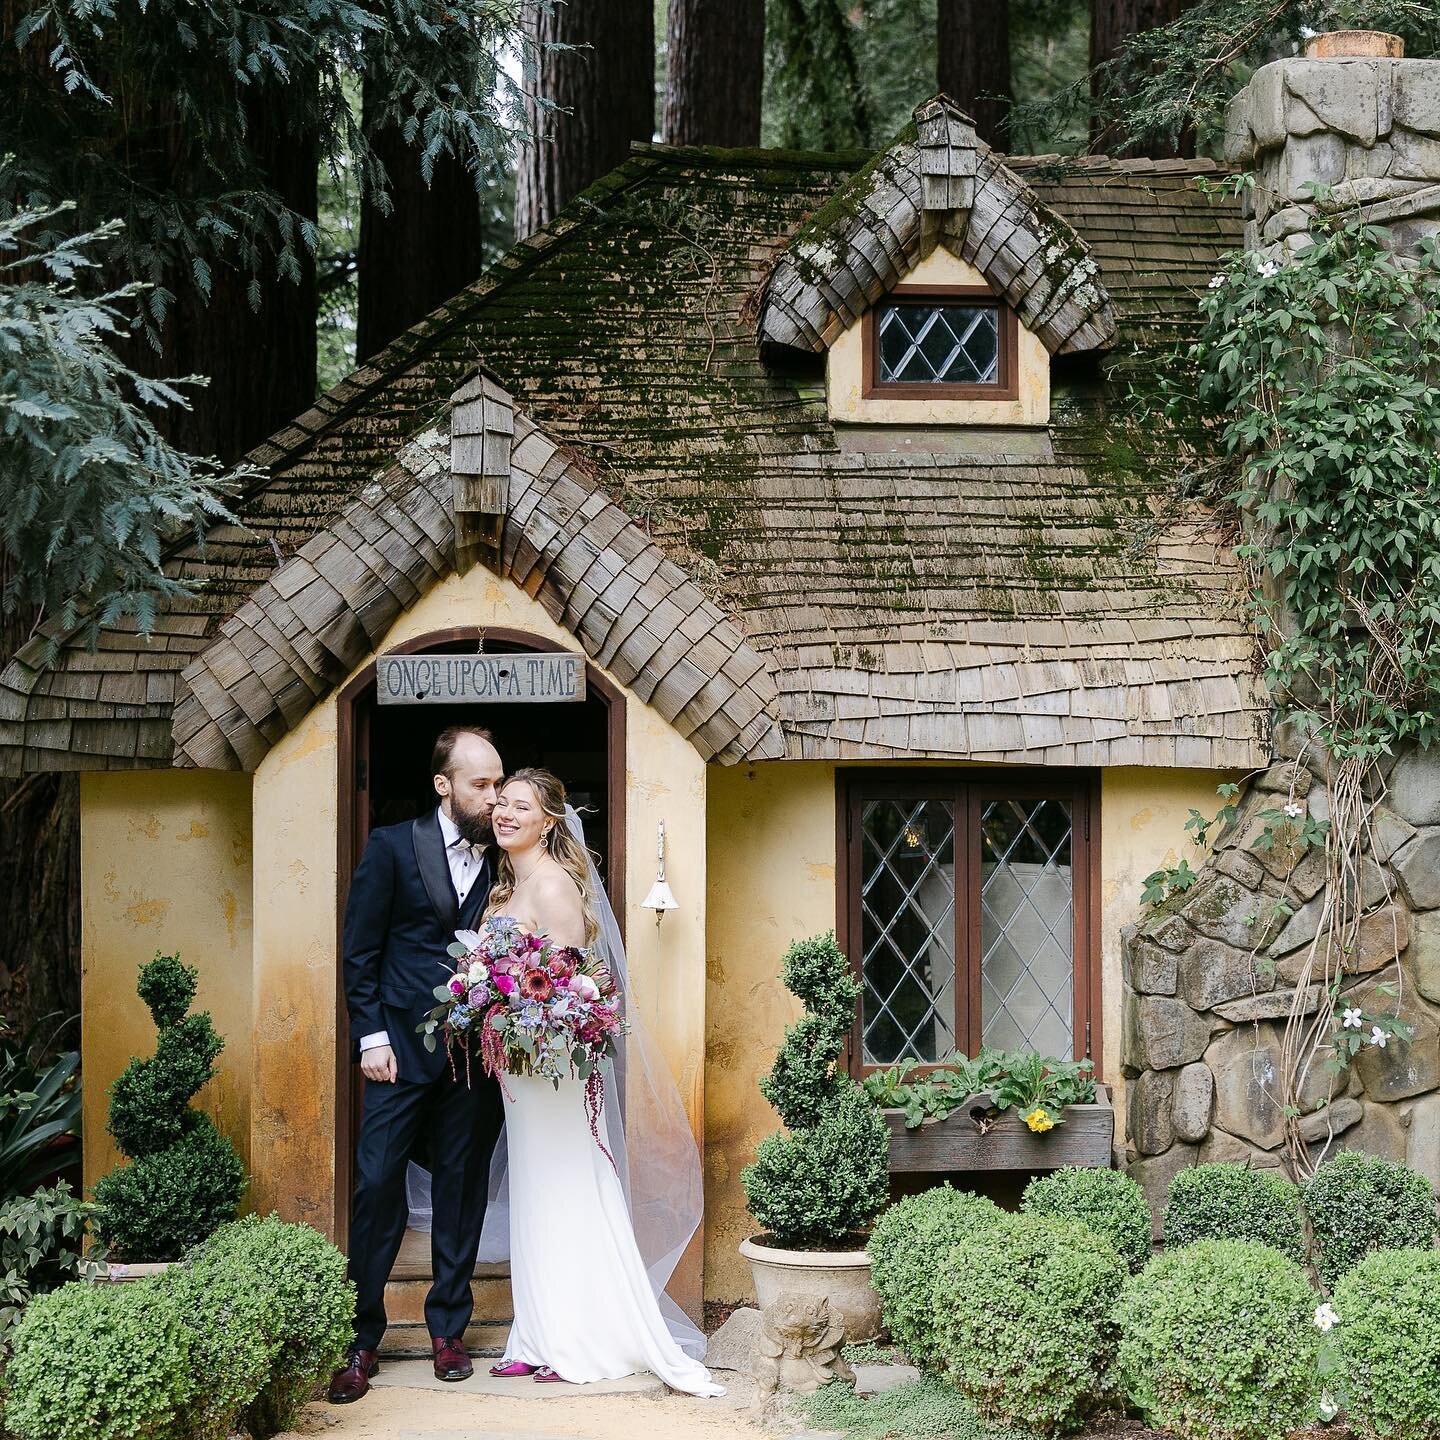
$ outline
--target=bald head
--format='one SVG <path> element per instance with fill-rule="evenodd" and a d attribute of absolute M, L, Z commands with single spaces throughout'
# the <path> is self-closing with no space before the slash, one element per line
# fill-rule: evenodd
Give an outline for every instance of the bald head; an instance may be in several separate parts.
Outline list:
<path fill-rule="evenodd" d="M 446 731 L 438 738 L 432 762 L 433 783 L 443 811 L 453 820 L 463 836 L 473 843 L 488 843 L 491 839 L 490 818 L 504 771 L 500 756 L 488 733 L 477 729 L 457 727 Z"/>

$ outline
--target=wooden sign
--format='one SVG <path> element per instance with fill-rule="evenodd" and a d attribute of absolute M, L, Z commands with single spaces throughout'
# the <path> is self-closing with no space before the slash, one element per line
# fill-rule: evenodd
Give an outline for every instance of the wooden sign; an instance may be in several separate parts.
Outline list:
<path fill-rule="evenodd" d="M 382 655 L 376 658 L 377 698 L 380 704 L 475 703 L 544 703 L 584 701 L 586 691 L 584 655 L 563 652 L 530 652 L 492 655 L 437 654 Z"/>

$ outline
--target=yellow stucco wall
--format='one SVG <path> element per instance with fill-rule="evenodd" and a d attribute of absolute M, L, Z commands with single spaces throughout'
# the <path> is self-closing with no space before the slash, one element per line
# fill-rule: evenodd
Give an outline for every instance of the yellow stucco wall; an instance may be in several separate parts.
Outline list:
<path fill-rule="evenodd" d="M 256 895 L 264 897 L 256 922 L 254 1094 L 252 1144 L 266 1204 L 334 1233 L 336 1214 L 334 1155 L 337 935 L 336 703 L 333 696 L 318 706 L 264 760 L 255 775 Z M 697 1136 L 703 1133 L 703 1099 L 706 767 L 696 751 L 633 692 L 621 687 L 626 696 L 627 758 L 626 932 L 634 995 L 659 1039 L 684 1094 Z M 523 630 L 571 649 L 576 643 L 535 601 L 514 585 L 478 568 L 440 583 L 397 622 L 379 649 L 456 626 L 494 626 Z M 680 907 L 659 924 L 640 905 L 655 878 L 655 828 L 662 818 L 667 828 L 667 876 Z M 698 1282 L 698 1247 L 692 1278 Z"/>
<path fill-rule="evenodd" d="M 132 1055 L 153 1055 L 156 1031 L 135 990 L 138 967 L 158 951 L 176 952 L 199 969 L 198 1005 L 209 1010 L 227 1045 L 218 1062 L 218 1075 L 197 1097 L 248 1160 L 250 1081 L 252 897 L 250 781 L 248 776 L 192 771 L 146 771 L 86 774 L 81 777 L 82 998 L 81 1046 L 84 1080 L 84 1177 L 87 1188 L 120 1158 L 106 1130 L 109 1086 Z"/>
<path fill-rule="evenodd" d="M 1050 416 L 1050 356 L 1041 338 L 1017 322 L 1016 373 L 1018 395 L 1013 399 L 953 399 L 864 395 L 864 321 L 855 321 L 834 341 L 827 353 L 827 404 L 830 418 L 835 421 L 911 425 L 957 424 L 1042 426 Z M 900 283 L 905 286 L 954 285 L 989 287 L 980 270 L 939 244 Z"/>
<path fill-rule="evenodd" d="M 1183 855 L 1197 869 L 1202 857 L 1184 827 L 1192 806 L 1206 816 L 1214 815 L 1224 802 L 1215 793 L 1220 784 L 1240 778 L 1238 773 L 1191 769 L 1121 767 L 1101 771 L 1101 937 L 1103 972 L 1103 1049 L 1106 1077 L 1114 1089 L 1117 1109 L 1123 1115 L 1124 1082 L 1120 1072 L 1122 1001 L 1121 929 L 1138 918 L 1144 877 L 1163 865 L 1175 865 Z"/>
<path fill-rule="evenodd" d="M 834 765 L 816 762 L 778 762 L 710 771 L 708 818 L 710 887 L 707 953 L 706 1216 L 705 1291 L 708 1300 L 738 1300 L 752 1295 L 749 1274 L 735 1247 L 754 1227 L 746 1212 L 738 1172 L 752 1159 L 755 1144 L 779 1122 L 755 1088 L 797 1007 L 778 979 L 779 960 L 791 939 L 832 929 L 836 922 L 836 809 Z M 1183 826 L 1191 806 L 1211 815 L 1219 805 L 1214 788 L 1229 776 L 1208 771 L 1129 768 L 1101 772 L 1101 921 L 1104 1079 L 1119 1079 L 1121 996 L 1120 928 L 1137 917 L 1142 878 L 1161 863 L 1174 863 L 1183 852 L 1197 863 Z"/>

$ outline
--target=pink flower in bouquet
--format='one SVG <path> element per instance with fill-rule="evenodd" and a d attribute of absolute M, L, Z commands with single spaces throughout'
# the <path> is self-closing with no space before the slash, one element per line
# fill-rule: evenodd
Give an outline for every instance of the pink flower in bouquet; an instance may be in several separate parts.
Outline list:
<path fill-rule="evenodd" d="M 448 988 L 451 994 L 457 996 L 463 995 L 466 991 L 466 982 L 464 978 L 457 974 L 448 983 Z"/>
<path fill-rule="evenodd" d="M 557 984 L 569 981 L 575 972 L 575 967 L 568 951 L 561 951 L 551 958 L 548 965 L 548 969 L 551 977 Z"/>
<path fill-rule="evenodd" d="M 528 999 L 542 1001 L 550 1000 L 554 987 L 550 976 L 545 969 L 532 968 L 526 970 L 520 982 L 521 993 Z"/>
<path fill-rule="evenodd" d="M 600 991 L 594 979 L 584 974 L 575 974 L 569 980 L 568 987 L 570 991 L 584 999 L 592 1002 L 598 1000 Z"/>
<path fill-rule="evenodd" d="M 493 978 L 497 990 L 503 995 L 508 996 L 514 993 L 517 987 L 517 982 L 511 973 L 497 973 Z"/>

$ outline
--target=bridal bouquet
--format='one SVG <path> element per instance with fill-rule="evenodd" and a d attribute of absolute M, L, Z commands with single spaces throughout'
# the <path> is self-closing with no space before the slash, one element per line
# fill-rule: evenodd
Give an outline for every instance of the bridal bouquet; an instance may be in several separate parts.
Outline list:
<path fill-rule="evenodd" d="M 438 1002 L 417 1029 L 431 1052 L 444 1043 L 454 1072 L 458 1056 L 463 1054 L 468 1084 L 472 1054 L 478 1052 L 485 1072 L 503 1082 L 506 1075 L 546 1077 L 557 1085 L 566 1072 L 582 1080 L 593 1132 L 604 1099 L 600 1061 L 617 1054 L 619 1038 L 625 1031 L 618 988 L 610 970 L 590 951 L 557 945 L 547 936 L 525 932 L 508 916 L 494 916 L 477 931 L 459 931 L 447 951 L 456 963 L 452 975 L 433 991 Z"/>

